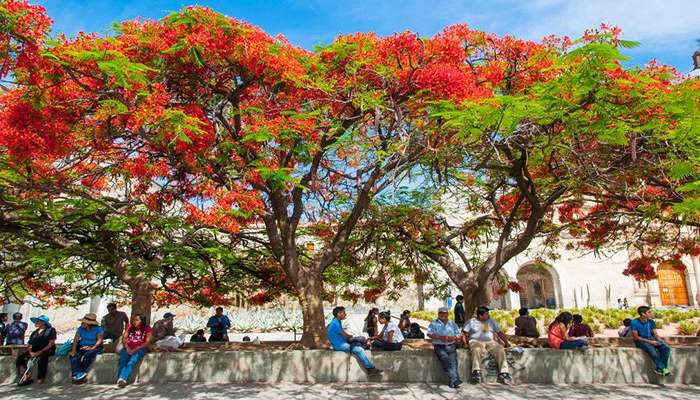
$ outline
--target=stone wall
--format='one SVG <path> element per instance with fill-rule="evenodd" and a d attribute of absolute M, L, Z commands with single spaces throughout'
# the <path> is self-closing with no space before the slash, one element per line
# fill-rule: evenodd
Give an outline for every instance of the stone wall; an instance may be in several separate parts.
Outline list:
<path fill-rule="evenodd" d="M 134 376 L 135 381 L 146 383 L 187 382 L 235 383 L 256 382 L 285 382 L 308 383 L 337 382 L 360 382 L 369 380 L 357 360 L 344 353 L 321 350 L 304 350 L 300 351 L 229 351 L 153 353 L 146 356 Z M 514 383 L 567 384 L 619 384 L 652 383 L 700 384 L 700 349 L 696 347 L 680 347 L 673 350 L 671 361 L 673 376 L 662 378 L 652 373 L 652 364 L 643 351 L 633 348 L 590 349 L 586 352 L 543 349 L 525 349 L 523 353 L 509 352 L 508 357 Z M 438 361 L 431 350 L 410 350 L 397 352 L 372 352 L 371 357 L 377 366 L 385 371 L 382 377 L 370 379 L 385 382 L 446 382 Z M 117 354 L 102 354 L 95 362 L 88 376 L 89 383 L 115 384 L 118 359 Z M 49 382 L 69 382 L 70 371 L 67 358 L 54 358 L 49 367 Z M 0 358 L 0 383 L 9 384 L 14 381 L 14 357 L 4 356 Z M 467 381 L 469 354 L 463 350 L 458 350 L 459 371 L 463 380 Z M 487 360 L 487 381 L 495 381 L 496 372 L 492 360 Z"/>

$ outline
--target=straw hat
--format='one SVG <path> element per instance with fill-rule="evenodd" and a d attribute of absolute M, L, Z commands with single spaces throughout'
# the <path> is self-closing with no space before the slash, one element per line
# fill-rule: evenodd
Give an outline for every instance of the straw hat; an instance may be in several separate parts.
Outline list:
<path fill-rule="evenodd" d="M 85 323 L 89 325 L 93 325 L 98 326 L 99 324 L 97 321 L 97 317 L 95 313 L 87 313 L 83 318 L 79 320 L 81 323 Z"/>

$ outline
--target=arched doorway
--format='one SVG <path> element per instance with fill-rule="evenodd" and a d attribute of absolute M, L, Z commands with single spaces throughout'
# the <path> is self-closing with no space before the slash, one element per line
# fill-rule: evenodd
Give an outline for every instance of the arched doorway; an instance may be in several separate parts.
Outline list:
<path fill-rule="evenodd" d="M 549 267 L 537 264 L 527 264 L 520 269 L 516 276 L 521 287 L 520 298 L 521 307 L 534 308 L 540 308 L 544 307 L 553 309 L 560 306 L 558 299 L 557 292 L 559 285 L 558 278 Z"/>
<path fill-rule="evenodd" d="M 657 269 L 657 279 L 659 287 L 659 293 L 662 305 L 689 305 L 689 297 L 686 282 L 685 273 L 667 263 L 661 263 Z"/>

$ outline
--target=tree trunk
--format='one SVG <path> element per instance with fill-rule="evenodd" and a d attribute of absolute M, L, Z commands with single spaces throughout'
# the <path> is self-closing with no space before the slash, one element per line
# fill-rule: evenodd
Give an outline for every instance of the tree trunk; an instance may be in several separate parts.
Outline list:
<path fill-rule="evenodd" d="M 418 307 L 418 311 L 424 311 L 425 305 L 425 300 L 424 287 L 422 283 L 418 284 L 417 285 Z"/>
<path fill-rule="evenodd" d="M 151 287 L 150 280 L 143 278 L 133 278 L 129 284 L 132 293 L 131 310 L 131 320 L 133 320 L 134 316 L 138 314 L 143 315 L 147 324 L 151 324 L 151 311 L 153 303 L 153 288 Z"/>
<path fill-rule="evenodd" d="M 306 276 L 300 279 L 300 283 L 297 288 L 299 301 L 302 309 L 303 317 L 303 334 L 301 338 L 301 345 L 312 349 L 328 347 L 323 306 L 322 293 L 322 284 L 320 276 L 309 276 L 309 274 L 305 274 Z"/>
<path fill-rule="evenodd" d="M 488 306 L 493 296 L 490 279 L 486 279 L 486 282 L 480 283 L 474 276 L 468 280 L 463 282 L 459 282 L 458 287 L 462 292 L 464 299 L 465 318 L 468 320 L 475 314 L 476 309 L 480 306 Z"/>

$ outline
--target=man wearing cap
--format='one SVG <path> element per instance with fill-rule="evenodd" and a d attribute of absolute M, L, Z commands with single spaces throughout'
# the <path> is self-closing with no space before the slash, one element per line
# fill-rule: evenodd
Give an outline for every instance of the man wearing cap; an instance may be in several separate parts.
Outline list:
<path fill-rule="evenodd" d="M 431 338 L 435 353 L 439 360 L 445 373 L 447 374 L 450 388 L 458 388 L 462 383 L 459 377 L 458 370 L 458 363 L 456 349 L 457 343 L 464 343 L 464 337 L 461 333 L 460 327 L 448 318 L 448 309 L 444 307 L 438 308 L 438 319 L 434 320 L 429 326 L 427 336 Z"/>
<path fill-rule="evenodd" d="M 6 339 L 6 345 L 25 345 L 25 335 L 28 328 L 28 324 L 22 321 L 23 316 L 20 312 L 13 313 L 13 321 L 5 326 L 4 334 Z"/>
<path fill-rule="evenodd" d="M 80 320 L 81 324 L 77 330 L 74 338 L 72 348 L 69 354 L 73 383 L 79 384 L 84 383 L 90 366 L 96 358 L 98 354 L 102 354 L 103 348 L 104 330 L 98 322 L 96 314 L 92 313 L 88 313 Z"/>
<path fill-rule="evenodd" d="M 155 343 L 155 347 L 171 351 L 176 350 L 185 343 L 184 341 L 174 335 L 177 329 L 173 327 L 173 320 L 175 315 L 167 311 L 163 316 L 163 318 L 155 323 L 153 327 L 153 339 Z"/>
<path fill-rule="evenodd" d="M 104 338 L 112 340 L 114 343 L 118 343 L 121 336 L 125 328 L 129 323 L 129 319 L 126 313 L 117 310 L 117 305 L 114 303 L 109 303 L 107 307 L 108 313 L 102 318 L 101 325 L 104 330 Z"/>
<path fill-rule="evenodd" d="M 30 346 L 28 351 L 19 356 L 16 361 L 16 366 L 19 386 L 25 386 L 33 383 L 31 373 L 28 369 L 29 360 L 32 359 L 36 360 L 37 370 L 37 383 L 43 383 L 47 373 L 49 357 L 53 356 L 55 353 L 56 330 L 50 325 L 49 318 L 45 315 L 30 318 L 31 322 L 35 324 L 36 330 L 31 333 L 28 342 Z"/>

